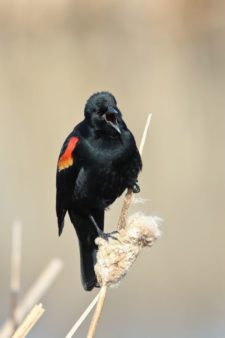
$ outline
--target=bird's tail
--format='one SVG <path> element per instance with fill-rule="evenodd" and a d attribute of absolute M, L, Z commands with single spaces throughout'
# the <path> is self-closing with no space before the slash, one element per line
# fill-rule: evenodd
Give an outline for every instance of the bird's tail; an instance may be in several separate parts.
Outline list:
<path fill-rule="evenodd" d="M 95 287 L 97 286 L 97 281 L 94 269 L 94 266 L 96 262 L 96 253 L 97 251 L 95 246 L 93 244 L 91 247 L 89 243 L 88 245 L 85 241 L 79 240 L 80 254 L 80 255 L 81 277 L 83 286 L 85 290 L 90 291 Z"/>
<path fill-rule="evenodd" d="M 79 239 L 80 255 L 81 278 L 83 286 L 85 290 L 89 291 L 98 286 L 97 280 L 94 269 L 94 266 L 96 262 L 97 247 L 95 243 L 95 239 L 97 236 L 97 232 L 93 225 L 88 216 L 84 216 L 78 215 L 71 210 L 69 210 L 69 214 L 71 221 L 73 224 Z"/>

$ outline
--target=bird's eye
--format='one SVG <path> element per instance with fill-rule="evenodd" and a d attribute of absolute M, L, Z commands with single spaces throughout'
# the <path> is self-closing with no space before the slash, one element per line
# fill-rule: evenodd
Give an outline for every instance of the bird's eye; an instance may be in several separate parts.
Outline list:
<path fill-rule="evenodd" d="M 107 112 L 107 108 L 102 108 L 98 110 L 97 113 L 101 116 L 102 116 Z"/>

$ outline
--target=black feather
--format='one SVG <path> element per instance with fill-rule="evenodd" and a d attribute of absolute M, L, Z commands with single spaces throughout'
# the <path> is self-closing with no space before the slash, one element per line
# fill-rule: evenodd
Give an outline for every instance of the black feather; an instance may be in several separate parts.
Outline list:
<path fill-rule="evenodd" d="M 96 250 L 95 239 L 99 234 L 90 219 L 90 215 L 94 218 L 100 229 L 104 230 L 104 211 L 111 204 L 128 188 L 138 191 L 137 179 L 142 166 L 141 159 L 133 136 L 122 119 L 122 115 L 112 94 L 105 92 L 99 92 L 90 97 L 85 106 L 85 117 L 83 121 L 76 126 L 72 132 L 67 138 L 60 153 L 59 160 L 68 148 L 69 141 L 75 137 L 79 139 L 71 154 L 71 160 L 66 168 L 57 171 L 57 178 L 56 182 L 57 188 L 56 207 L 58 222 L 59 236 L 62 232 L 64 223 L 64 218 L 67 211 L 73 224 L 79 239 L 81 262 L 81 268 L 82 282 L 85 290 L 90 290 L 97 285 L 96 277 L 94 271 L 94 266 L 96 259 Z"/>

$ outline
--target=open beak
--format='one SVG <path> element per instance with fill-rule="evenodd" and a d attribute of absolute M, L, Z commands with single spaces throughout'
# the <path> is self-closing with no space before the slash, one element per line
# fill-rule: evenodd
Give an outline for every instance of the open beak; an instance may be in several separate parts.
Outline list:
<path fill-rule="evenodd" d="M 118 111 L 113 108 L 110 108 L 103 116 L 107 124 L 114 128 L 120 135 L 121 133 L 118 122 L 117 118 L 118 112 Z"/>

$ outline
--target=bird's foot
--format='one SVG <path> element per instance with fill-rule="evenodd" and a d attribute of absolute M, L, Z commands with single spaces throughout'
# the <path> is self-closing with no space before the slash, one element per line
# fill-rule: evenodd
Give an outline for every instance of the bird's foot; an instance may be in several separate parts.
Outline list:
<path fill-rule="evenodd" d="M 138 184 L 136 183 L 135 183 L 132 188 L 133 193 L 139 193 L 140 192 L 140 188 Z"/>
<path fill-rule="evenodd" d="M 109 238 L 111 238 L 115 240 L 117 240 L 117 237 L 113 236 L 113 234 L 117 234 L 118 232 L 119 231 L 114 231 L 110 233 L 106 233 L 102 231 L 98 225 L 93 217 L 93 216 L 90 215 L 89 217 L 91 220 L 97 232 L 99 238 L 100 237 L 104 239 L 104 240 L 108 241 Z"/>
<path fill-rule="evenodd" d="M 118 233 L 118 231 L 114 231 L 110 233 L 106 233 L 102 231 L 100 235 L 99 233 L 99 237 L 103 238 L 104 240 L 108 241 L 110 238 L 114 240 L 118 240 L 117 236 L 116 236 Z"/>
<path fill-rule="evenodd" d="M 96 281 L 95 288 L 100 288 L 101 287 L 98 281 L 97 283 Z"/>

